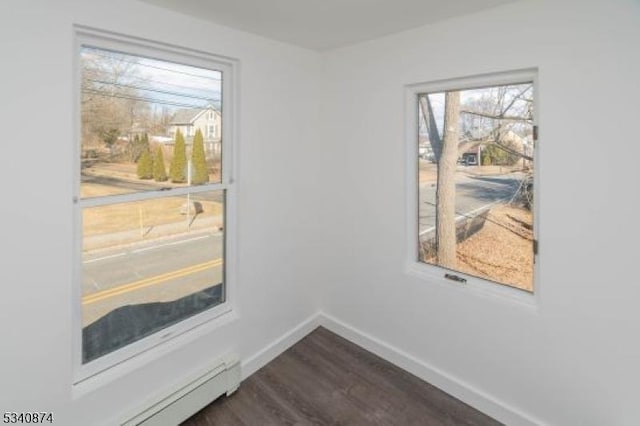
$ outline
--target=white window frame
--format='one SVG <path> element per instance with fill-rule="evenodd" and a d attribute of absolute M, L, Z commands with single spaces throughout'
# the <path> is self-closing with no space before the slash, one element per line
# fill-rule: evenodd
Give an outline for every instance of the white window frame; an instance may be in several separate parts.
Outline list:
<path fill-rule="evenodd" d="M 72 293 L 73 361 L 73 385 L 82 388 L 95 386 L 87 382 L 97 381 L 102 382 L 105 376 L 115 377 L 132 368 L 136 368 L 170 350 L 177 348 L 236 318 L 235 305 L 236 260 L 236 186 L 234 176 L 235 165 L 233 140 L 236 133 L 238 64 L 236 60 L 190 49 L 127 36 L 78 25 L 74 27 L 74 91 L 73 98 L 74 134 L 73 153 L 74 175 L 73 202 L 74 240 Z M 224 227 L 224 263 L 223 280 L 225 301 L 203 312 L 196 314 L 126 346 L 87 363 L 82 364 L 82 309 L 81 305 L 82 257 L 82 209 L 93 206 L 155 198 L 155 193 L 136 193 L 111 196 L 108 201 L 87 199 L 80 200 L 80 153 L 81 117 L 80 113 L 81 77 L 80 53 L 83 46 L 88 46 L 124 52 L 136 55 L 222 71 L 222 93 L 224 114 L 222 118 L 224 147 L 222 151 L 222 182 L 187 188 L 178 188 L 163 192 L 163 196 L 212 191 L 221 191 L 225 194 Z"/>
<path fill-rule="evenodd" d="M 521 83 L 532 81 L 534 93 L 534 126 L 538 126 L 539 108 L 538 68 L 530 68 L 518 70 L 410 84 L 405 86 L 405 99 L 406 197 L 406 256 L 405 273 L 447 288 L 454 288 L 462 292 L 514 303 L 537 310 L 541 295 L 539 255 L 535 254 L 533 275 L 534 280 L 532 293 L 502 284 L 419 261 L 418 245 L 419 231 L 418 218 L 419 210 L 418 153 L 418 137 L 419 121 L 418 96 L 427 93 L 434 93 L 455 90 L 461 90 Z M 539 229 L 539 207 L 540 203 L 539 190 L 539 160 L 540 148 L 537 140 L 535 141 L 534 158 L 534 204 L 533 208 L 534 222 L 534 239 L 538 241 Z M 446 279 L 444 275 L 449 272 L 466 279 L 466 283 L 463 284 Z"/>

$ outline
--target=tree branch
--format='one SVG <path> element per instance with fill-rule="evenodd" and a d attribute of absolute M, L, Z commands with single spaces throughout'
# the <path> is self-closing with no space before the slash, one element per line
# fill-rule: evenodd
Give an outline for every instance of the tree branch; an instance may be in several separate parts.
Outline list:
<path fill-rule="evenodd" d="M 467 114 L 474 115 L 486 118 L 498 120 L 517 121 L 526 121 L 530 122 L 533 120 L 529 117 L 515 116 L 509 116 L 502 114 L 495 115 L 478 111 L 474 111 L 466 109 L 460 111 L 461 114 Z"/>
<path fill-rule="evenodd" d="M 504 115 L 515 103 L 522 95 L 532 87 L 532 85 L 528 85 L 517 94 L 511 101 L 508 106 L 503 109 L 501 114 Z"/>

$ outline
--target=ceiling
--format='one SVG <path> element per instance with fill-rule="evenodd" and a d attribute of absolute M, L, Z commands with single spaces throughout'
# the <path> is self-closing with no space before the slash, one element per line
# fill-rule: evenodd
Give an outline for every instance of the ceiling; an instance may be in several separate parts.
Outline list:
<path fill-rule="evenodd" d="M 479 11 L 516 0 L 143 0 L 143 1 L 215 23 L 315 50 L 326 50 L 364 41 L 453 17 Z"/>

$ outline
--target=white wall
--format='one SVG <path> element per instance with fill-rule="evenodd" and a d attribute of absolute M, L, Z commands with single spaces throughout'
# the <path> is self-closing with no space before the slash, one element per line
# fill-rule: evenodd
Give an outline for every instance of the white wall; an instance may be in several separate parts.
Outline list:
<path fill-rule="evenodd" d="M 6 197 L 1 212 L 3 254 L 0 261 L 0 411 L 52 411 L 58 425 L 114 424 L 114 418 L 208 361 L 228 351 L 236 351 L 244 361 L 317 311 L 314 279 L 308 278 L 315 265 L 308 253 L 318 242 L 299 236 L 314 230 L 307 227 L 314 206 L 307 187 L 317 180 L 315 163 L 305 155 L 317 146 L 318 108 L 307 100 L 316 98 L 321 58 L 317 54 L 211 24 L 137 2 L 122 0 L 15 1 L 0 2 L 0 119 L 5 133 L 1 177 Z M 72 216 L 73 146 L 72 24 L 80 24 L 238 58 L 241 82 L 238 192 L 238 319 L 209 333 L 206 337 L 187 344 L 90 393 L 72 398 L 71 345 Z M 309 159 L 304 163 L 293 160 L 300 158 Z M 33 126 L 34 111 L 38 122 Z"/>
<path fill-rule="evenodd" d="M 402 351 L 425 365 L 453 377 L 533 421 L 559 425 L 631 425 L 639 422 L 638 387 L 639 381 L 640 290 L 637 265 L 640 140 L 637 135 L 640 106 L 640 4 L 636 1 L 525 1 L 327 53 L 327 134 L 333 135 L 334 176 L 324 187 L 324 197 L 335 200 L 334 214 L 328 216 L 327 238 L 335 241 L 324 255 L 334 270 L 329 272 L 322 308 L 327 313 L 350 326 Z M 537 312 L 496 298 L 476 296 L 455 286 L 426 282 L 405 274 L 405 200 L 404 85 L 412 83 L 539 66 L 540 156 L 540 302 Z"/>

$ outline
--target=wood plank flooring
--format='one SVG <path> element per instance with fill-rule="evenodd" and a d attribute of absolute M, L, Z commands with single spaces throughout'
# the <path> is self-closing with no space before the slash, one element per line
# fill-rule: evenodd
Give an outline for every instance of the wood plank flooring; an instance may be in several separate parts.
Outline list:
<path fill-rule="evenodd" d="M 240 388 L 232 396 L 219 398 L 182 424 L 183 426 L 238 425 L 256 426 L 283 425 L 500 425 L 496 421 L 420 379 L 325 329 L 321 326 L 240 384 Z"/>

